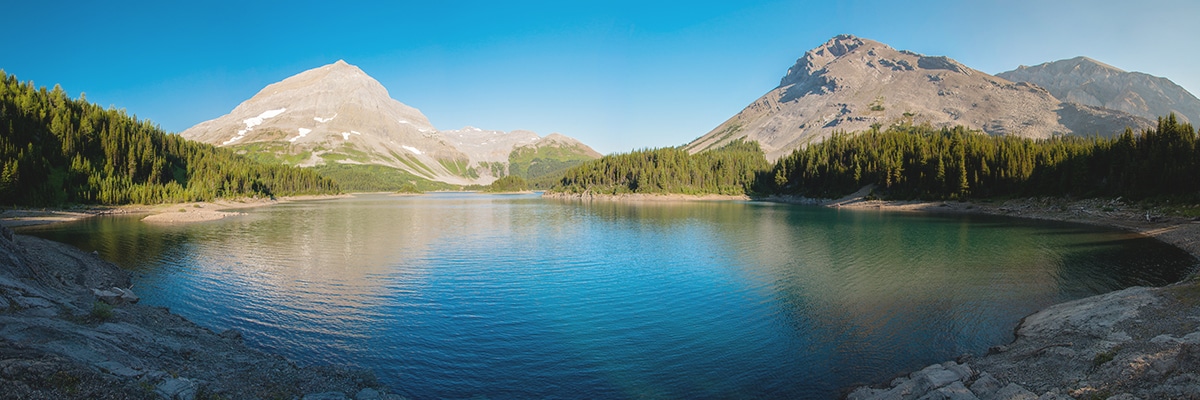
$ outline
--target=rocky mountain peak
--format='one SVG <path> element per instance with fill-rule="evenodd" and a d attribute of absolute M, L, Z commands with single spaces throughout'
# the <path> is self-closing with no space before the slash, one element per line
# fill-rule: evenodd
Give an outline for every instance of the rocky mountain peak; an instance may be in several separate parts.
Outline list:
<path fill-rule="evenodd" d="M 809 143 L 822 140 L 837 131 L 852 132 L 904 123 L 940 126 L 964 126 L 991 134 L 1043 138 L 1075 132 L 1115 134 L 1129 125 L 1136 129 L 1149 125 L 1149 121 L 1120 112 L 1085 106 L 1069 106 L 1038 85 L 1015 82 L 974 70 L 946 56 L 929 56 L 906 50 L 898 50 L 879 42 L 850 35 L 840 35 L 804 53 L 782 78 L 779 85 L 718 127 L 688 145 L 687 150 L 694 152 L 717 148 L 739 138 L 758 141 L 770 159 L 775 159 Z M 1081 69 L 1112 68 L 1085 58 L 1076 63 Z"/>
<path fill-rule="evenodd" d="M 888 47 L 880 43 L 846 34 L 842 34 L 834 37 L 825 43 L 806 52 L 787 72 L 780 82 L 780 86 L 793 84 L 810 78 L 835 60 L 865 46 L 872 47 Z"/>
<path fill-rule="evenodd" d="M 1193 122 L 1200 121 L 1200 100 L 1186 90 L 1168 79 L 1138 72 L 1129 72 L 1090 58 L 1080 57 L 1044 63 L 1033 66 L 1021 66 L 1014 70 L 1000 73 L 996 76 L 1019 82 L 1028 82 L 1045 88 L 1058 99 L 1095 107 L 1101 107 L 1124 112 L 1152 120 L 1174 112 L 1182 121 Z"/>

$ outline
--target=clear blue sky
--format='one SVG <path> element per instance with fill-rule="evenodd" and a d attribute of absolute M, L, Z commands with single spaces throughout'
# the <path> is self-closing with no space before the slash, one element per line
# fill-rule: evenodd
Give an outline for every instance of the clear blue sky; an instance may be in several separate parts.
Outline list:
<path fill-rule="evenodd" d="M 224 114 L 268 84 L 342 58 L 381 81 L 395 99 L 420 109 L 439 130 L 470 126 L 500 130 L 529 129 L 543 135 L 557 131 L 580 139 L 604 153 L 683 144 L 705 133 L 778 84 L 797 57 L 837 34 L 848 33 L 928 55 L 946 55 L 988 74 L 1083 54 L 1122 69 L 1166 76 L 1196 94 L 1200 89 L 1200 1 L 857 1 L 841 2 L 773 1 L 665 2 L 647 1 L 522 1 L 324 2 L 178 2 L 48 1 L 11 1 L 2 6 L 0 69 L 42 86 L 59 83 L 74 97 L 85 91 L 90 101 L 125 109 L 175 132 Z"/>

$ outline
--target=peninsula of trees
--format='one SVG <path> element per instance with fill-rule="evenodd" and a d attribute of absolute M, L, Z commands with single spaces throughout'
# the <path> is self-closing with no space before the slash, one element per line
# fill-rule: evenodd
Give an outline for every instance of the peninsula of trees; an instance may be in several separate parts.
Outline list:
<path fill-rule="evenodd" d="M 225 149 L 195 142 L 165 132 L 156 125 L 129 115 L 124 110 L 104 109 L 87 101 L 85 95 L 73 100 L 57 85 L 52 89 L 36 88 L 32 82 L 23 83 L 0 70 L 0 205 L 27 205 L 156 203 L 212 200 L 218 198 L 338 193 L 339 189 L 335 183 L 311 170 L 259 163 Z"/>

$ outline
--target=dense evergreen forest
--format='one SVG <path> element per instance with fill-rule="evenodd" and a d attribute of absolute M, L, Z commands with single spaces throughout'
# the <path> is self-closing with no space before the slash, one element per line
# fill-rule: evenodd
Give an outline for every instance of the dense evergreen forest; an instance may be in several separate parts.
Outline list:
<path fill-rule="evenodd" d="M 866 185 L 876 184 L 877 196 L 894 199 L 957 199 L 1020 196 L 1068 196 L 1079 197 L 1120 196 L 1137 199 L 1171 197 L 1200 198 L 1200 146 L 1195 129 L 1172 115 L 1159 119 L 1157 127 L 1137 134 L 1129 129 L 1113 138 L 1062 136 L 1042 141 L 1008 136 L 991 136 L 960 127 L 936 129 L 928 126 L 896 125 L 884 131 L 874 129 L 855 134 L 839 133 L 821 142 L 812 144 L 778 160 L 772 167 L 764 161 L 756 143 L 735 143 L 725 148 L 693 155 L 675 147 L 608 156 L 569 170 L 553 191 L 573 193 L 651 193 L 785 195 L 831 198 L 849 194 Z"/>
<path fill-rule="evenodd" d="M 529 190 L 529 184 L 525 179 L 515 175 L 510 175 L 498 179 L 482 189 L 486 192 L 495 192 L 499 193 L 510 192 L 520 192 Z"/>
<path fill-rule="evenodd" d="M 0 205 L 114 204 L 201 201 L 233 197 L 336 193 L 339 189 L 335 183 L 311 170 L 258 163 L 227 150 L 187 140 L 165 132 L 154 124 L 126 114 L 123 110 L 105 109 L 86 101 L 86 96 L 72 100 L 57 84 L 51 91 L 18 81 L 16 77 L 0 71 Z"/>
<path fill-rule="evenodd" d="M 554 192 L 612 194 L 645 193 L 653 194 L 676 193 L 700 195 L 705 194 L 741 195 L 749 192 L 757 176 L 771 168 L 757 142 L 743 142 L 739 140 L 718 149 L 693 155 L 680 148 L 663 148 L 634 151 L 630 153 L 611 155 L 568 169 L 558 185 L 548 190 Z"/>
<path fill-rule="evenodd" d="M 910 125 L 896 126 L 885 131 L 871 130 L 858 134 L 837 134 L 822 142 L 808 146 L 778 160 L 773 169 L 758 181 L 757 192 L 770 194 L 795 194 L 813 197 L 836 197 L 850 193 L 865 185 L 875 184 L 883 197 L 902 199 L 940 199 L 1018 196 L 1067 196 L 1080 197 L 1121 196 L 1132 198 L 1196 196 L 1200 187 L 1196 172 L 1200 155 L 1196 132 L 1190 124 L 1179 124 L 1174 114 L 1159 119 L 1157 127 L 1137 134 L 1129 129 L 1113 138 L 1061 136 L 1044 141 L 1006 136 L 990 136 L 959 127 L 938 129 Z"/>

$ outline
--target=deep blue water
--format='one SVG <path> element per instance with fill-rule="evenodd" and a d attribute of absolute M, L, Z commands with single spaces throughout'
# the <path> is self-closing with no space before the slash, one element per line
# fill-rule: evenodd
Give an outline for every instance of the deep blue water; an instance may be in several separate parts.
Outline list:
<path fill-rule="evenodd" d="M 136 272 L 135 289 L 147 303 L 163 306 L 217 332 L 231 327 L 244 332 L 247 343 L 306 363 L 336 363 L 372 369 L 399 394 L 421 398 L 831 398 L 851 385 L 883 382 L 897 374 L 1008 342 L 1019 319 L 1047 305 L 1133 285 L 1160 285 L 1180 279 L 1196 262 L 1180 250 L 1140 236 L 1090 227 L 995 217 L 854 211 L 752 202 L 682 203 L 587 203 L 547 200 L 528 195 L 435 194 L 412 197 L 361 195 L 352 199 L 298 202 L 247 210 L 250 215 L 188 225 L 149 225 L 130 217 L 96 218 L 75 223 L 22 229 L 26 233 L 72 243 Z"/>

